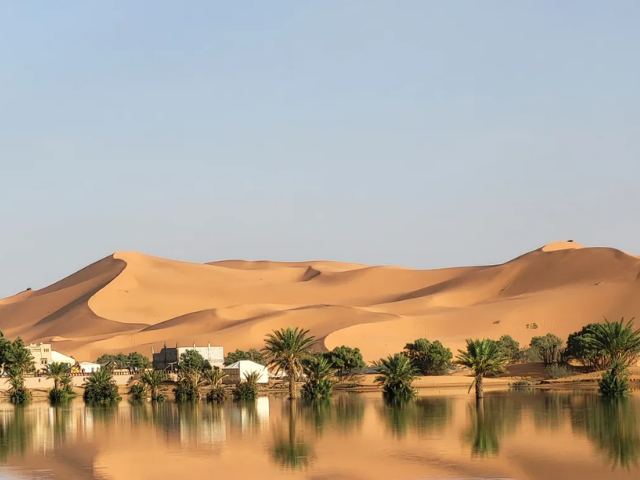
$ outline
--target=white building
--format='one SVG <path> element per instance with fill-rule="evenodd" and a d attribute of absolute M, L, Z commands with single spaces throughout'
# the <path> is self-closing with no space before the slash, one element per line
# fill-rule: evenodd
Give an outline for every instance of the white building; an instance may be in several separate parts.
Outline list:
<path fill-rule="evenodd" d="M 249 360 L 241 360 L 223 368 L 224 373 L 228 376 L 224 378 L 224 383 L 237 384 L 245 380 L 245 375 L 255 372 L 259 373 L 258 384 L 267 384 L 269 381 L 269 371 L 265 366 Z"/>
<path fill-rule="evenodd" d="M 64 363 L 68 364 L 72 366 L 76 364 L 76 362 L 73 358 L 60 353 L 55 351 L 51 351 L 51 362 L 54 363 Z"/>
<path fill-rule="evenodd" d="M 79 365 L 81 372 L 86 373 L 92 373 L 97 371 L 101 369 L 101 365 L 96 363 L 86 362 L 81 362 Z"/>
<path fill-rule="evenodd" d="M 152 347 L 153 365 L 154 370 L 163 370 L 169 366 L 178 364 L 183 353 L 193 350 L 198 352 L 214 367 L 222 367 L 224 364 L 224 356 L 223 347 L 212 347 L 209 342 L 208 346 L 199 347 L 194 344 L 192 347 L 165 347 L 159 352 L 156 354 Z"/>

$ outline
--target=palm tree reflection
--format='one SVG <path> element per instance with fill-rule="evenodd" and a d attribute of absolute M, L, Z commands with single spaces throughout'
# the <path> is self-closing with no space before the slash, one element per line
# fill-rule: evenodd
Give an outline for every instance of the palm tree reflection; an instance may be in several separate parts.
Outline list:
<path fill-rule="evenodd" d="M 283 468 L 292 469 L 300 469 L 308 467 L 314 456 L 313 448 L 304 441 L 302 431 L 298 429 L 297 418 L 297 406 L 295 401 L 289 401 L 287 410 L 288 412 L 288 434 L 281 433 L 276 434 L 271 450 L 272 459 Z"/>

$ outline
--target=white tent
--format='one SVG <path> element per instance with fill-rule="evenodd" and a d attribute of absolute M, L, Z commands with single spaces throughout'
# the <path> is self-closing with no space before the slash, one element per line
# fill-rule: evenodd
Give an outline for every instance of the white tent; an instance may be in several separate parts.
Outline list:
<path fill-rule="evenodd" d="M 245 375 L 254 372 L 259 372 L 258 384 L 266 384 L 269 380 L 269 373 L 267 367 L 249 360 L 241 360 L 223 368 L 223 371 L 227 374 L 228 378 L 227 383 L 239 383 L 245 380 Z"/>
<path fill-rule="evenodd" d="M 91 373 L 97 371 L 101 369 L 101 365 L 96 363 L 86 362 L 82 362 L 78 365 L 83 373 Z"/>
<path fill-rule="evenodd" d="M 68 364 L 72 366 L 76 364 L 76 362 L 73 358 L 60 353 L 55 351 L 51 351 L 51 362 L 54 363 L 64 363 Z"/>

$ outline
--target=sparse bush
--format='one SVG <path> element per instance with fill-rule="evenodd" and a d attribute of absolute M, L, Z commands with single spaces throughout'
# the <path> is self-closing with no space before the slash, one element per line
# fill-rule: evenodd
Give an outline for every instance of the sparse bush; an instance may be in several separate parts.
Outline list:
<path fill-rule="evenodd" d="M 264 356 L 261 352 L 254 348 L 245 351 L 238 349 L 234 352 L 230 352 L 225 359 L 225 365 L 229 365 L 238 361 L 243 360 L 248 360 L 264 365 L 266 365 L 267 362 Z"/>
<path fill-rule="evenodd" d="M 555 379 L 566 378 L 574 375 L 573 371 L 566 365 L 557 364 L 548 365 L 545 370 L 547 377 L 551 379 Z"/>
<path fill-rule="evenodd" d="M 544 336 L 533 337 L 530 343 L 530 348 L 535 351 L 545 365 L 550 365 L 560 363 L 562 359 L 562 339 L 550 333 Z"/>
<path fill-rule="evenodd" d="M 534 386 L 534 382 L 525 380 L 520 380 L 509 384 L 509 388 L 511 389 L 518 390 L 523 390 L 532 388 Z"/>
<path fill-rule="evenodd" d="M 63 389 L 51 389 L 48 393 L 48 397 L 50 402 L 53 406 L 66 404 L 70 399 L 70 397 L 67 391 Z"/>

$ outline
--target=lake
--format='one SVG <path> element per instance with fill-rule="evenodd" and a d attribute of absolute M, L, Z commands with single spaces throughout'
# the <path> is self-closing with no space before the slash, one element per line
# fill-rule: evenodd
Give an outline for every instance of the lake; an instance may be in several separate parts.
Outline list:
<path fill-rule="evenodd" d="M 387 406 L 378 393 L 336 395 L 331 401 L 309 405 L 274 396 L 262 397 L 254 404 L 178 405 L 171 400 L 159 405 L 133 405 L 126 400 L 113 408 L 87 408 L 79 398 L 65 408 L 52 408 L 42 401 L 20 409 L 6 403 L 0 404 L 0 479 L 26 478 L 144 480 L 191 478 L 350 480 L 487 479 L 492 478 L 525 480 L 574 479 L 640 479 L 640 396 L 617 402 L 607 402 L 594 393 L 530 392 L 489 392 L 479 409 L 471 395 L 459 394 L 422 396 L 402 406 Z"/>

